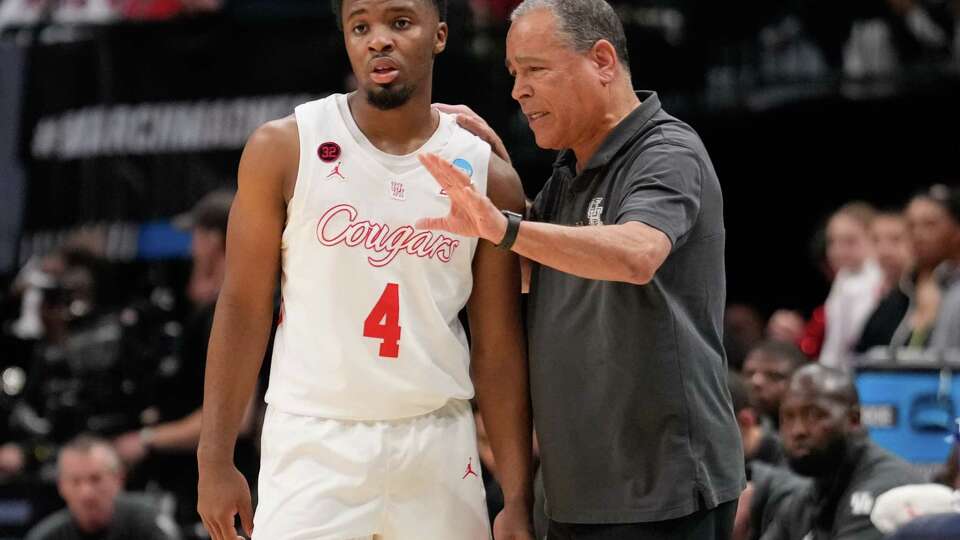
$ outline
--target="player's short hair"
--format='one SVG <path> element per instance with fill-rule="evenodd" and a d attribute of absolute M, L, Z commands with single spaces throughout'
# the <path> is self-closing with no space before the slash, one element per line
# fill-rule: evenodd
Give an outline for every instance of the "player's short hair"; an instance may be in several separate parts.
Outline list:
<path fill-rule="evenodd" d="M 330 0 L 331 8 L 336 20 L 337 28 L 341 30 L 343 29 L 342 12 L 342 5 L 345 0 Z M 445 22 L 447 17 L 447 0 L 419 0 L 424 2 L 429 1 L 435 8 L 438 14 L 440 22 Z"/>
<path fill-rule="evenodd" d="M 626 71 L 630 73 L 628 48 L 623 24 L 611 5 L 604 0 L 524 0 L 512 13 L 510 17 L 511 21 L 538 9 L 548 9 L 556 16 L 559 31 L 573 49 L 579 53 L 585 53 L 601 40 L 607 40 L 613 45 L 620 63 Z"/>

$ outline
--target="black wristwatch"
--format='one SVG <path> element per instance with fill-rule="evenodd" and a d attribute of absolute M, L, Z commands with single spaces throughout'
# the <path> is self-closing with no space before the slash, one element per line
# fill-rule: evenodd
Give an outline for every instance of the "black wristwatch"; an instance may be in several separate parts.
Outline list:
<path fill-rule="evenodd" d="M 518 234 L 520 225 L 523 219 L 522 215 L 510 211 L 502 210 L 502 214 L 507 218 L 507 227 L 504 237 L 496 247 L 505 250 L 510 250 L 514 244 Z"/>

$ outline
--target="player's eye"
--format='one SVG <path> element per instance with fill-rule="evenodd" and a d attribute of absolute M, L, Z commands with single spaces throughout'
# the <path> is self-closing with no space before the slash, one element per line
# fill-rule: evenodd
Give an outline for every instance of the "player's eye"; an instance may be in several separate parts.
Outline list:
<path fill-rule="evenodd" d="M 399 30 L 403 30 L 409 27 L 413 23 L 408 19 L 397 19 L 394 23 L 394 27 Z"/>
<path fill-rule="evenodd" d="M 363 23 L 353 25 L 352 32 L 355 34 L 359 35 L 365 33 L 367 30 L 367 25 Z"/>

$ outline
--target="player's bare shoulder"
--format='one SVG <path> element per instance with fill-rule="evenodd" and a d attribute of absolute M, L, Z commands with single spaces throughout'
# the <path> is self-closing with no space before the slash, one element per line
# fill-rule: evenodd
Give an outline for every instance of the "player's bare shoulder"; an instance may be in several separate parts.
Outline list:
<path fill-rule="evenodd" d="M 289 201 L 293 194 L 299 163 L 299 132 L 295 115 L 290 116 L 264 123 L 255 130 L 248 139 L 241 158 L 239 175 L 241 182 L 250 181 L 273 183 L 273 189 L 282 189 L 284 200 Z"/>
<path fill-rule="evenodd" d="M 490 199 L 498 208 L 515 212 L 523 213 L 525 205 L 525 198 L 521 182 L 518 174 L 512 166 L 494 153 L 491 153 L 488 174 L 487 194 Z"/>

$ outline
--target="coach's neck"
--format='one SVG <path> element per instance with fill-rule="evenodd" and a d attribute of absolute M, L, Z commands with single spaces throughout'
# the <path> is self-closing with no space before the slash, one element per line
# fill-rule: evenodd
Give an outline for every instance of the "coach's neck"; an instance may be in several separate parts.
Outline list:
<path fill-rule="evenodd" d="M 600 104 L 601 110 L 600 114 L 595 115 L 596 120 L 587 131 L 584 138 L 570 146 L 576 156 L 577 170 L 578 174 L 584 170 L 593 156 L 614 129 L 631 113 L 642 103 L 635 93 L 629 73 L 621 68 L 615 78 L 606 85 L 598 85 L 594 102 Z"/>

